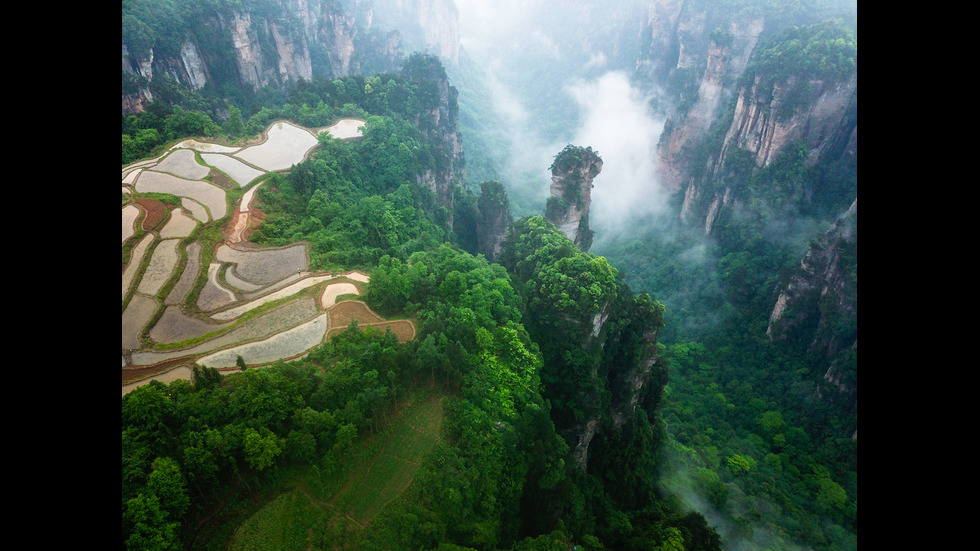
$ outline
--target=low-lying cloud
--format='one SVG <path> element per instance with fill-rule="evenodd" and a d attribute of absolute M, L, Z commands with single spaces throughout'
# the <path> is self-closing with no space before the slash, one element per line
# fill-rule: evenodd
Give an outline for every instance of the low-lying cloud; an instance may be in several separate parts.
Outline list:
<path fill-rule="evenodd" d="M 589 223 L 595 234 L 595 246 L 636 235 L 666 209 L 668 200 L 657 180 L 655 168 L 656 147 L 665 122 L 653 117 L 649 94 L 632 85 L 628 74 L 615 66 L 597 43 L 587 47 L 589 33 L 580 27 L 558 35 L 561 25 L 595 13 L 608 13 L 614 4 L 601 1 L 578 3 L 556 10 L 556 5 L 540 0 L 458 0 L 461 42 L 477 66 L 482 66 L 498 124 L 497 142 L 507 147 L 496 155 L 504 164 L 498 167 L 499 179 L 508 189 L 515 217 L 543 213 L 550 186 L 550 166 L 554 158 L 568 143 L 595 149 L 604 161 L 602 173 L 595 179 Z M 564 46 L 579 45 L 582 50 L 564 52 L 556 39 L 565 37 Z M 569 60 L 556 60 L 559 53 Z"/>
<path fill-rule="evenodd" d="M 666 212 L 668 197 L 658 182 L 655 169 L 656 146 L 664 126 L 664 121 L 653 119 L 648 107 L 649 96 L 643 94 L 631 84 L 625 72 L 611 71 L 592 81 L 575 83 L 567 89 L 581 109 L 581 125 L 575 133 L 574 144 L 582 146 L 591 146 L 603 159 L 603 170 L 594 182 L 590 215 L 590 227 L 596 231 L 596 240 L 618 239 L 635 233 L 638 227 L 648 225 L 650 219 Z"/>

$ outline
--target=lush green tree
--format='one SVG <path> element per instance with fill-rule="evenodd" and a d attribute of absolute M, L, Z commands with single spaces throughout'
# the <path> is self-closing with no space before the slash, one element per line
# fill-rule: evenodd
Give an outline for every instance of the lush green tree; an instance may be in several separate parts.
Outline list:
<path fill-rule="evenodd" d="M 830 511 L 843 509 L 847 502 L 847 495 L 845 490 L 839 484 L 828 478 L 822 477 L 818 480 L 819 490 L 816 497 L 818 507 L 826 511 Z"/>
<path fill-rule="evenodd" d="M 244 135 L 245 131 L 245 124 L 243 120 L 241 111 L 236 105 L 231 105 L 228 110 L 229 112 L 228 117 L 222 125 L 223 131 L 230 137 L 236 138 Z"/>
<path fill-rule="evenodd" d="M 735 454 L 726 458 L 726 465 L 729 471 L 736 476 L 747 473 L 752 470 L 756 463 L 756 461 L 750 457 L 744 456 L 739 454 Z"/>
<path fill-rule="evenodd" d="M 172 114 L 165 120 L 165 131 L 167 136 L 171 139 L 186 136 L 209 137 L 219 135 L 221 128 L 206 114 L 199 111 L 187 111 L 179 105 L 175 105 Z"/>
<path fill-rule="evenodd" d="M 274 464 L 275 459 L 282 451 L 281 445 L 278 437 L 266 429 L 263 434 L 256 430 L 248 427 L 244 432 L 243 443 L 243 448 L 246 460 L 251 467 L 260 471 L 265 469 Z"/>
<path fill-rule="evenodd" d="M 190 503 L 187 493 L 186 482 L 178 462 L 170 457 L 159 457 L 152 462 L 152 469 L 147 482 L 147 490 L 160 499 L 160 505 L 168 514 L 168 518 L 177 519 L 182 518 Z"/>
<path fill-rule="evenodd" d="M 664 543 L 657 547 L 655 551 L 685 551 L 683 535 L 679 529 L 674 527 L 668 527 L 666 530 L 667 539 Z"/>
<path fill-rule="evenodd" d="M 195 388 L 199 390 L 214 388 L 220 383 L 222 375 L 217 369 L 204 366 L 200 366 L 195 364 L 192 369 L 192 378 Z"/>
<path fill-rule="evenodd" d="M 128 521 L 132 527 L 124 542 L 128 551 L 178 550 L 183 548 L 179 538 L 180 523 L 176 522 L 169 522 L 168 514 L 160 503 L 160 499 L 153 493 L 146 494 L 140 493 L 126 503 L 126 510 L 124 514 L 124 520 Z"/>

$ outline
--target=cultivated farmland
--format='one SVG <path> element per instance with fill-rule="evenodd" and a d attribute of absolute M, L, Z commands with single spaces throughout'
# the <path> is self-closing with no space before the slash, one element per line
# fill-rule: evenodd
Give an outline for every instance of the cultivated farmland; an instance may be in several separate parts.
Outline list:
<path fill-rule="evenodd" d="M 366 272 L 320 273 L 310 271 L 307 243 L 271 248 L 258 247 L 248 241 L 254 209 L 250 207 L 256 189 L 269 171 L 283 171 L 306 158 L 318 144 L 316 136 L 322 131 L 341 139 L 359 138 L 364 121 L 346 118 L 327 128 L 306 129 L 284 121 L 272 123 L 259 143 L 239 148 L 196 140 L 182 140 L 160 156 L 123 167 L 122 248 L 122 372 L 123 394 L 153 379 L 167 382 L 178 378 L 189 379 L 194 365 L 212 366 L 226 373 L 239 369 L 235 361 L 240 355 L 251 368 L 300 357 L 355 321 L 362 327 L 389 328 L 402 342 L 415 337 L 415 327 L 410 320 L 385 320 L 350 295 L 359 295 L 371 280 Z"/>

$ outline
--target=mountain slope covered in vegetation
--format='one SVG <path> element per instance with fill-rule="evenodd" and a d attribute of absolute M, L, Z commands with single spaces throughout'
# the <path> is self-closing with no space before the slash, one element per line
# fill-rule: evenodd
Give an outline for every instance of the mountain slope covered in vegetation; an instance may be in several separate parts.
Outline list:
<path fill-rule="evenodd" d="M 574 27 L 551 43 L 557 51 L 577 50 L 526 83 L 528 123 L 550 132 L 548 156 L 534 171 L 554 170 L 568 152 L 587 152 L 597 160 L 585 183 L 546 202 L 547 176 L 534 191 L 502 140 L 490 98 L 522 76 L 515 65 L 489 78 L 465 49 L 452 56 L 455 25 L 427 27 L 456 13 L 450 2 L 422 0 L 393 9 L 385 2 L 275 2 L 132 1 L 123 3 L 122 165 L 161 155 L 185 137 L 229 147 L 255 143 L 276 120 L 318 129 L 350 117 L 364 122 L 361 138 L 337 139 L 321 134 L 309 158 L 262 178 L 253 191 L 256 225 L 246 232 L 250 248 L 306 247 L 309 273 L 369 273 L 361 298 L 376 314 L 413 323 L 411 340 L 353 323 L 297 360 L 220 371 L 194 364 L 191 380 L 145 382 L 122 397 L 122 545 L 124 549 L 302 548 L 327 549 L 855 549 L 857 539 L 856 24 L 838 2 L 635 1 L 615 8 L 578 2 L 561 20 L 606 13 L 602 24 Z M 606 191 L 627 194 L 615 153 L 571 130 L 585 118 L 570 113 L 566 84 L 626 67 L 648 110 L 666 121 L 659 143 L 647 153 L 659 170 L 649 196 L 669 198 L 665 216 L 633 217 L 629 233 L 609 232 L 587 203 Z M 217 249 L 232 215 L 203 223 L 184 243 Z M 130 191 L 123 207 L 155 203 L 173 212 L 181 199 Z M 180 307 L 191 316 L 207 276 L 205 264 Z M 579 238 L 555 224 L 574 202 Z M 135 245 L 123 239 L 124 275 Z M 527 35 L 549 45 L 547 25 Z M 244 57 L 237 37 L 249 37 L 252 57 Z M 441 52 L 403 56 L 405 46 Z M 143 331 L 142 345 L 164 348 Z M 152 224 L 137 235 L 162 231 Z"/>

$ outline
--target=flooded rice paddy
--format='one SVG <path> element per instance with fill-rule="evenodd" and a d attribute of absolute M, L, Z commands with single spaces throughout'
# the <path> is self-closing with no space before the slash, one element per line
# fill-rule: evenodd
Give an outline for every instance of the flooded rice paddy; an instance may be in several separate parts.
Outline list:
<path fill-rule="evenodd" d="M 356 271 L 334 274 L 310 272 L 307 245 L 302 243 L 286 247 L 264 248 L 253 245 L 243 238 L 251 202 L 264 174 L 286 170 L 305 159 L 318 144 L 317 135 L 322 131 L 342 140 L 360 137 L 364 121 L 346 118 L 327 128 L 308 129 L 283 121 L 271 124 L 260 144 L 236 147 L 184 139 L 160 156 L 122 167 L 123 194 L 160 193 L 178 196 L 181 206 L 168 205 L 169 214 L 154 228 L 141 228 L 145 213 L 135 202 L 126 202 L 122 209 L 122 239 L 126 262 L 122 269 L 122 330 L 123 394 L 151 380 L 191 379 L 193 365 L 211 366 L 226 373 L 235 371 L 239 355 L 250 368 L 301 357 L 356 319 L 364 327 L 390 328 L 403 340 L 414 338 L 415 326 L 408 320 L 386 321 L 357 300 L 337 301 L 337 297 L 362 294 L 362 285 L 370 284 L 368 274 Z M 209 251 L 191 237 L 203 224 L 228 222 L 230 215 L 238 216 L 228 225 L 231 234 Z M 246 191 L 237 204 L 231 204 L 227 181 Z"/>

